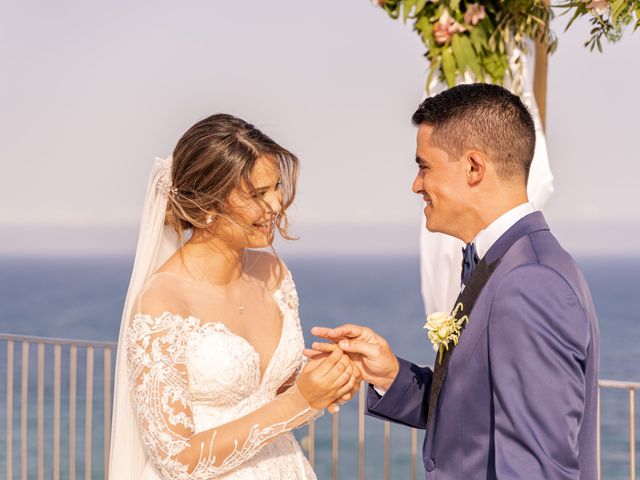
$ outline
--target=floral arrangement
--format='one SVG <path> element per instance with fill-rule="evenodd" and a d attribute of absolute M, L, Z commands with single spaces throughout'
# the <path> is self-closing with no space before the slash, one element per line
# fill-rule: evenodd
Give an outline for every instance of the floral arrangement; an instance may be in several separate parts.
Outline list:
<path fill-rule="evenodd" d="M 472 79 L 501 84 L 522 67 L 520 52 L 527 53 L 531 38 L 547 46 L 550 54 L 557 48 L 557 38 L 548 26 L 558 8 L 563 14 L 573 13 L 567 28 L 579 17 L 589 15 L 594 28 L 591 32 L 592 38 L 585 44 L 600 49 L 602 36 L 613 42 L 621 37 L 623 29 L 635 19 L 635 29 L 640 25 L 640 0 L 567 0 L 562 4 L 551 5 L 548 0 L 477 0 L 473 2 L 460 0 L 373 0 L 373 4 L 382 8 L 393 20 L 402 17 L 405 22 L 410 20 L 427 49 L 425 55 L 430 65 L 427 81 L 427 91 L 435 74 L 451 87 L 470 75 Z"/>

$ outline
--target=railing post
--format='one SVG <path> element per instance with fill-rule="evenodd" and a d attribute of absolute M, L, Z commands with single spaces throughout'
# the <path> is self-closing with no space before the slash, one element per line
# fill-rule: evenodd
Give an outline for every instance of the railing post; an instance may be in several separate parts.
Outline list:
<path fill-rule="evenodd" d="M 308 428 L 309 450 L 309 462 L 312 469 L 315 469 L 315 420 L 312 419 L 309 423 Z"/>
<path fill-rule="evenodd" d="M 601 389 L 599 385 L 597 388 L 597 426 L 596 436 L 597 460 L 597 479 L 601 480 L 601 415 L 600 411 L 601 407 Z"/>
<path fill-rule="evenodd" d="M 630 480 L 636 480 L 635 451 L 635 391 L 634 387 L 630 387 L 629 392 L 629 414 L 630 436 Z"/>
<path fill-rule="evenodd" d="M 92 462 L 92 435 L 93 391 L 93 380 L 94 358 L 94 347 L 88 346 L 86 352 L 86 388 L 85 411 L 85 434 L 84 438 L 85 448 L 85 480 L 91 480 Z"/>
<path fill-rule="evenodd" d="M 384 480 L 391 480 L 391 447 L 390 443 L 391 437 L 391 423 L 385 420 L 384 425 Z"/>
<path fill-rule="evenodd" d="M 411 460 L 412 472 L 411 476 L 412 480 L 417 480 L 417 429 L 411 427 Z"/>
<path fill-rule="evenodd" d="M 103 351 L 104 371 L 104 406 L 103 441 L 104 445 L 103 449 L 104 465 L 104 480 L 108 479 L 109 458 L 110 446 L 111 411 L 111 348 L 105 347 Z"/>
<path fill-rule="evenodd" d="M 38 480 L 44 480 L 44 385 L 45 363 L 45 343 L 39 342 L 37 351 L 38 355 L 37 359 L 38 363 L 37 372 L 37 454 L 38 476 Z"/>
<path fill-rule="evenodd" d="M 358 399 L 358 468 L 359 480 L 365 480 L 365 418 L 364 414 L 365 410 L 366 394 L 366 383 L 362 381 Z"/>
<path fill-rule="evenodd" d="M 333 480 L 338 480 L 338 473 L 339 444 L 339 413 L 337 412 L 333 414 L 332 423 L 332 461 L 333 469 L 332 467 L 333 475 L 332 476 Z"/>
<path fill-rule="evenodd" d="M 13 396 L 13 387 L 14 381 L 13 377 L 14 373 L 14 344 L 13 340 L 8 340 L 7 345 L 7 378 L 6 401 L 6 462 L 6 468 L 7 480 L 11 480 L 13 477 Z"/>
<path fill-rule="evenodd" d="M 27 456 L 28 434 L 27 422 L 28 418 L 28 381 L 29 359 L 29 345 L 28 341 L 22 341 L 22 365 L 21 388 L 21 476 L 22 480 L 28 480 L 28 465 Z"/>
<path fill-rule="evenodd" d="M 60 426 L 61 404 L 61 345 L 54 345 L 54 397 L 53 430 L 53 476 L 54 480 L 60 480 Z"/>
<path fill-rule="evenodd" d="M 77 383 L 77 346 L 73 344 L 70 348 L 70 363 L 69 370 L 70 374 L 69 385 L 69 480 L 76 480 L 76 405 Z"/>

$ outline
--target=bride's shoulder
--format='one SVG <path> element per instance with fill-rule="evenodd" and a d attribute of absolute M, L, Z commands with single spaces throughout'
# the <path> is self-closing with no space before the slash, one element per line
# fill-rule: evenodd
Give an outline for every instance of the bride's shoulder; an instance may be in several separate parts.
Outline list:
<path fill-rule="evenodd" d="M 135 302 L 133 313 L 135 315 L 142 315 L 154 318 L 164 316 L 168 314 L 179 314 L 186 310 L 188 303 L 183 286 L 184 283 L 179 276 L 167 271 L 157 271 L 149 277 L 143 286 Z"/>
<path fill-rule="evenodd" d="M 246 269 L 249 274 L 261 280 L 267 285 L 269 289 L 274 290 L 278 289 L 282 283 L 288 279 L 291 275 L 289 270 L 285 263 L 282 259 L 272 252 L 263 250 L 246 250 L 245 256 Z"/>

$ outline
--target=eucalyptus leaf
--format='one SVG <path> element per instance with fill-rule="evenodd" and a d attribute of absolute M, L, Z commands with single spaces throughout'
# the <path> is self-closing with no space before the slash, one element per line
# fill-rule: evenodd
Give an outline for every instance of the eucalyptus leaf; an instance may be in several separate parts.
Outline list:
<path fill-rule="evenodd" d="M 416 4 L 416 8 L 415 11 L 416 15 L 420 14 L 426 5 L 428 1 L 429 0 L 417 0 Z"/>
<path fill-rule="evenodd" d="M 464 57 L 465 64 L 468 65 L 471 70 L 477 79 L 480 80 L 483 78 L 483 74 L 481 66 L 478 58 L 475 52 L 470 39 L 468 35 L 460 35 L 460 41 L 462 54 Z"/>
<path fill-rule="evenodd" d="M 429 69 L 429 72 L 427 76 L 426 83 L 426 90 L 429 95 L 430 92 L 430 85 L 435 75 L 437 75 L 441 74 L 441 62 L 439 61 L 435 61 L 437 62 L 432 63 Z"/>
<path fill-rule="evenodd" d="M 406 21 L 409 17 L 416 3 L 416 0 L 403 0 L 403 21 L 406 22 Z"/>
<path fill-rule="evenodd" d="M 455 86 L 456 82 L 456 63 L 451 48 L 444 48 L 442 54 L 442 69 L 447 83 L 449 87 Z"/>
<path fill-rule="evenodd" d="M 610 4 L 611 13 L 610 17 L 612 25 L 616 26 L 618 17 L 623 11 L 626 5 L 625 5 L 627 0 L 615 0 Z"/>
<path fill-rule="evenodd" d="M 581 13 L 579 9 L 576 9 L 575 13 L 567 24 L 564 30 L 566 32 L 571 26 L 575 21 L 575 20 L 581 16 Z"/>
<path fill-rule="evenodd" d="M 488 49 L 488 40 L 489 36 L 487 32 L 482 24 L 478 24 L 476 27 L 471 30 L 470 35 L 470 40 L 476 52 L 479 52 L 484 49 Z"/>
<path fill-rule="evenodd" d="M 485 68 L 494 83 L 502 84 L 505 74 L 506 69 L 504 63 L 500 59 L 500 55 L 497 53 L 493 53 L 486 57 L 484 62 Z"/>
<path fill-rule="evenodd" d="M 425 25 L 422 28 L 422 38 L 423 42 L 425 45 L 434 43 L 432 35 L 433 29 L 433 24 L 427 21 Z"/>
<path fill-rule="evenodd" d="M 426 16 L 420 16 L 416 21 L 414 25 L 414 29 L 421 33 L 421 34 L 431 27 L 432 29 L 432 24 Z"/>
<path fill-rule="evenodd" d="M 461 39 L 461 35 L 457 34 L 453 34 L 451 41 L 451 49 L 455 58 L 455 62 L 458 68 L 457 69 L 460 74 L 463 75 L 468 65 L 465 53 L 464 54 Z"/>

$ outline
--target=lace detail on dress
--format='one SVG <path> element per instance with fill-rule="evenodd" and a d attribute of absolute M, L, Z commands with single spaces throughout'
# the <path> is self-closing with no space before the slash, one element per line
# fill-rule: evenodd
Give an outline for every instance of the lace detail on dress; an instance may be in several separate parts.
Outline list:
<path fill-rule="evenodd" d="M 297 291 L 292 276 L 288 271 L 281 283 L 280 287 L 274 292 L 274 297 L 281 311 L 297 311 L 299 307 L 299 303 Z"/>
<path fill-rule="evenodd" d="M 222 476 L 243 465 L 258 477 L 259 451 L 271 441 L 270 456 L 282 453 L 295 456 L 300 472 L 293 478 L 314 478 L 297 446 L 288 439 L 273 442 L 276 437 L 301 425 L 319 413 L 310 408 L 293 382 L 301 367 L 303 342 L 297 314 L 298 299 L 292 277 L 288 273 L 274 296 L 283 316 L 282 332 L 280 341 L 264 373 L 260 379 L 260 357 L 248 341 L 234 334 L 222 323 L 202 323 L 194 316 L 184 317 L 167 312 L 155 317 L 139 313 L 132 318 L 127 344 L 127 351 L 132 399 L 146 448 L 151 460 L 164 479 L 203 480 Z M 292 387 L 279 395 L 274 395 L 277 389 L 292 378 Z M 283 464 L 283 474 L 292 467 Z"/>

